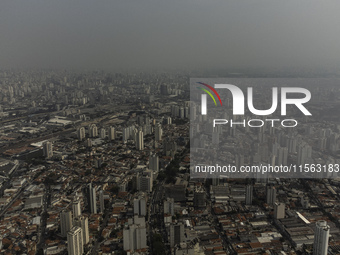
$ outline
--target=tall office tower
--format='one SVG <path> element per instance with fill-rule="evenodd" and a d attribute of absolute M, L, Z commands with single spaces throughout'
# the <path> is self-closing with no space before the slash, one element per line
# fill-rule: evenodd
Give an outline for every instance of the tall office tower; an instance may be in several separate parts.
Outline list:
<path fill-rule="evenodd" d="M 314 235 L 313 254 L 314 255 L 327 255 L 328 253 L 328 243 L 329 239 L 330 227 L 331 226 L 327 225 L 327 222 L 323 220 L 316 222 L 316 226 Z"/>
<path fill-rule="evenodd" d="M 79 227 L 82 229 L 83 240 L 83 244 L 85 245 L 89 243 L 89 233 L 88 218 L 83 216 L 82 216 L 75 218 L 74 222 L 74 226 L 78 226 Z"/>
<path fill-rule="evenodd" d="M 274 218 L 277 219 L 281 219 L 285 218 L 285 204 L 283 203 L 276 203 L 278 202 L 274 203 Z"/>
<path fill-rule="evenodd" d="M 246 188 L 246 205 L 252 205 L 253 197 L 253 186 L 251 185 L 247 185 Z"/>
<path fill-rule="evenodd" d="M 77 132 L 77 136 L 79 141 L 83 141 L 85 138 L 85 129 L 86 128 L 82 127 L 78 129 Z"/>
<path fill-rule="evenodd" d="M 104 200 L 104 191 L 102 190 L 101 189 L 99 193 L 100 207 L 100 212 L 103 213 L 105 209 Z"/>
<path fill-rule="evenodd" d="M 90 211 L 92 214 L 96 214 L 97 213 L 96 196 L 96 188 L 94 187 L 92 187 L 92 183 L 90 183 L 89 186 L 89 199 L 90 199 L 89 203 L 90 207 Z"/>
<path fill-rule="evenodd" d="M 174 214 L 174 199 L 172 198 L 168 198 L 166 199 L 168 200 L 164 201 L 164 214 L 169 214 L 173 216 Z"/>
<path fill-rule="evenodd" d="M 194 207 L 198 209 L 205 208 L 206 206 L 206 199 L 205 194 L 206 194 L 203 189 L 204 188 L 198 187 L 200 188 L 196 188 L 196 190 L 194 192 Z"/>
<path fill-rule="evenodd" d="M 170 247 L 174 247 L 175 245 L 179 244 L 184 241 L 184 225 L 180 223 L 175 225 L 174 224 L 170 225 Z"/>
<path fill-rule="evenodd" d="M 146 216 L 146 200 L 145 196 L 142 195 L 137 198 L 136 197 L 133 201 L 134 211 L 134 215 L 142 216 Z"/>
<path fill-rule="evenodd" d="M 47 141 L 43 143 L 43 155 L 47 158 L 51 158 L 53 155 L 53 150 L 52 143 L 48 141 Z"/>
<path fill-rule="evenodd" d="M 60 220 L 61 236 L 66 237 L 67 233 L 72 227 L 72 216 L 71 211 L 62 211 L 60 214 Z"/>
<path fill-rule="evenodd" d="M 155 141 L 161 141 L 162 139 L 162 128 L 161 124 L 158 123 L 155 127 Z"/>
<path fill-rule="evenodd" d="M 144 173 L 138 174 L 137 175 L 137 190 L 139 191 L 148 192 L 152 192 L 153 182 L 153 172 L 149 170 L 146 170 L 142 172 Z"/>
<path fill-rule="evenodd" d="M 115 134 L 115 128 L 114 127 L 110 127 L 108 133 L 109 139 L 110 141 L 115 140 L 116 135 Z"/>
<path fill-rule="evenodd" d="M 75 226 L 67 233 L 68 249 L 68 254 L 71 255 L 82 255 L 84 251 L 83 244 L 82 228 Z"/>
<path fill-rule="evenodd" d="M 149 169 L 155 172 L 158 172 L 159 170 L 159 158 L 156 154 L 152 154 L 154 155 L 150 156 L 149 163 Z"/>
<path fill-rule="evenodd" d="M 73 213 L 73 217 L 75 217 L 75 218 L 79 216 L 81 216 L 81 206 L 80 201 L 81 200 L 77 199 L 73 201 L 72 205 Z"/>
<path fill-rule="evenodd" d="M 106 137 L 106 132 L 105 128 L 101 128 L 100 133 L 100 137 L 101 139 L 105 139 Z"/>
<path fill-rule="evenodd" d="M 146 228 L 145 226 L 137 225 L 133 224 L 123 230 L 123 247 L 125 251 L 130 250 L 132 251 L 145 248 L 147 247 L 147 245 L 146 238 L 147 240 Z"/>
<path fill-rule="evenodd" d="M 142 131 L 138 131 L 136 139 L 136 149 L 139 150 L 143 150 L 144 148 L 144 138 L 143 133 Z"/>
<path fill-rule="evenodd" d="M 270 205 L 274 205 L 276 201 L 276 188 L 274 186 L 268 185 L 267 188 L 267 204 Z"/>

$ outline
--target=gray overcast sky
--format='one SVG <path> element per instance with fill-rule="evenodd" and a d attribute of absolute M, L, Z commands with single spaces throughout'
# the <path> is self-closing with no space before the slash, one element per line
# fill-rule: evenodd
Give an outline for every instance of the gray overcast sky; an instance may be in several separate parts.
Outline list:
<path fill-rule="evenodd" d="M 327 66 L 338 66 L 340 62 L 340 1 L 336 0 L 234 0 L 117 0 L 105 1 L 73 0 L 0 0 L 0 68 L 16 67 L 23 68 L 76 68 L 117 70 L 123 68 L 173 68 L 252 67 L 272 67 L 279 68 L 283 66 L 320 68 Z"/>

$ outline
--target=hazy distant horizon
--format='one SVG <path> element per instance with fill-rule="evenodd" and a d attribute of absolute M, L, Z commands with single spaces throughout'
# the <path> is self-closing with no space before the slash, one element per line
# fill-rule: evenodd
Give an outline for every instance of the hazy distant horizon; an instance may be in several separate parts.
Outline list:
<path fill-rule="evenodd" d="M 39 0 L 19 1 L 6 1 L 0 2 L 0 30 L 2 39 L 0 41 L 0 68 L 39 69 L 62 69 L 119 71 L 130 70 L 148 71 L 153 70 L 206 70 L 223 69 L 238 70 L 247 69 L 276 70 L 284 69 L 321 70 L 338 69 L 340 62 L 340 17 L 338 13 L 340 1 L 290 0 L 286 1 L 259 0 L 243 1 L 206 1 L 200 0 L 176 1 L 156 1 L 152 0 L 136 1 L 71 1 L 61 0 L 48 2 Z"/>

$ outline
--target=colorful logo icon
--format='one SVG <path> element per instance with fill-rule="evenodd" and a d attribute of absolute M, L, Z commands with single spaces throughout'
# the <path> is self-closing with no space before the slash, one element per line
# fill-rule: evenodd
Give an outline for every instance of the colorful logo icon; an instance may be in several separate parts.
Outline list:
<path fill-rule="evenodd" d="M 221 105 L 222 107 L 222 102 L 220 97 L 216 90 L 211 86 L 207 84 L 201 82 L 197 82 L 197 83 L 202 85 L 208 88 L 214 92 L 214 93 L 217 97 L 218 98 Z M 216 106 L 217 106 L 217 105 L 216 101 L 214 97 L 211 93 L 211 92 L 203 88 L 199 87 L 197 87 L 197 88 L 202 90 L 206 92 L 213 100 Z"/>

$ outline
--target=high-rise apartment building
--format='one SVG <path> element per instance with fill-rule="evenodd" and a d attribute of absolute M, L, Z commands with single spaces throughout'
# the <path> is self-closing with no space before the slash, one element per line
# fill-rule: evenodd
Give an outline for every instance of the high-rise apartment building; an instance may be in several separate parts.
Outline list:
<path fill-rule="evenodd" d="M 80 201 L 81 200 L 77 199 L 73 201 L 72 205 L 73 217 L 76 217 L 81 216 L 81 206 Z"/>
<path fill-rule="evenodd" d="M 147 241 L 146 227 L 144 226 L 134 224 L 132 225 L 131 225 L 127 228 L 123 230 L 123 247 L 125 251 L 129 250 L 132 251 L 142 249 L 147 247 L 147 244 L 146 239 Z"/>
<path fill-rule="evenodd" d="M 67 233 L 68 249 L 68 254 L 71 255 L 82 255 L 84 251 L 83 245 L 83 241 L 82 230 L 80 227 L 76 226 L 75 226 Z"/>
<path fill-rule="evenodd" d="M 268 185 L 267 188 L 267 193 L 266 197 L 267 197 L 266 201 L 268 205 L 274 205 L 276 201 L 276 188 L 273 186 Z"/>
<path fill-rule="evenodd" d="M 92 186 L 92 183 L 90 183 L 89 186 L 89 198 L 90 202 L 89 200 L 90 211 L 92 214 L 96 214 L 97 213 L 96 196 L 96 188 Z"/>
<path fill-rule="evenodd" d="M 164 214 L 168 214 L 173 216 L 174 214 L 174 199 L 172 198 L 167 198 L 166 202 L 165 200 L 164 203 Z"/>
<path fill-rule="evenodd" d="M 247 185 L 246 188 L 246 202 L 245 200 L 246 205 L 252 205 L 253 197 L 253 186 L 251 185 Z"/>
<path fill-rule="evenodd" d="M 52 158 L 53 154 L 53 147 L 51 142 L 47 141 L 43 143 L 43 155 L 47 158 Z"/>
<path fill-rule="evenodd" d="M 82 127 L 78 129 L 77 132 L 77 136 L 79 141 L 83 141 L 85 138 L 85 129 L 86 128 Z"/>
<path fill-rule="evenodd" d="M 161 124 L 158 123 L 155 127 L 155 141 L 161 141 L 162 139 L 162 128 Z"/>
<path fill-rule="evenodd" d="M 146 216 L 146 199 L 144 195 L 140 195 L 139 197 L 134 199 L 133 201 L 134 215 L 142 216 Z"/>
<path fill-rule="evenodd" d="M 144 138 L 143 133 L 141 130 L 137 132 L 136 137 L 136 149 L 139 150 L 143 150 L 144 148 Z"/>
<path fill-rule="evenodd" d="M 62 211 L 60 214 L 60 222 L 61 236 L 66 237 L 67 233 L 72 227 L 73 226 L 72 217 L 71 211 Z"/>
<path fill-rule="evenodd" d="M 149 161 L 149 169 L 155 172 L 158 172 L 159 170 L 159 158 L 156 154 L 152 154 L 154 155 L 150 156 Z"/>
<path fill-rule="evenodd" d="M 277 219 L 281 219 L 285 218 L 285 204 L 283 203 L 276 203 L 278 202 L 274 203 L 274 218 Z"/>
<path fill-rule="evenodd" d="M 89 243 L 89 233 L 88 218 L 83 216 L 81 216 L 74 219 L 74 226 L 77 226 L 81 228 L 82 229 L 83 243 L 85 245 Z"/>
<path fill-rule="evenodd" d="M 110 141 L 115 140 L 116 135 L 115 132 L 115 128 L 114 127 L 110 127 L 108 131 L 108 136 Z"/>
<path fill-rule="evenodd" d="M 147 192 L 151 192 L 153 187 L 153 172 L 149 170 L 146 170 L 142 172 L 144 173 L 138 174 L 137 175 L 137 190 L 140 191 Z"/>
<path fill-rule="evenodd" d="M 184 225 L 181 223 L 177 223 L 179 224 L 174 224 L 170 225 L 170 247 L 174 247 L 175 245 L 179 244 L 184 241 Z"/>
<path fill-rule="evenodd" d="M 327 255 L 328 253 L 328 243 L 329 239 L 330 227 L 331 226 L 327 225 L 327 222 L 323 220 L 316 222 L 316 226 L 314 235 L 313 254 L 314 255 Z"/>

